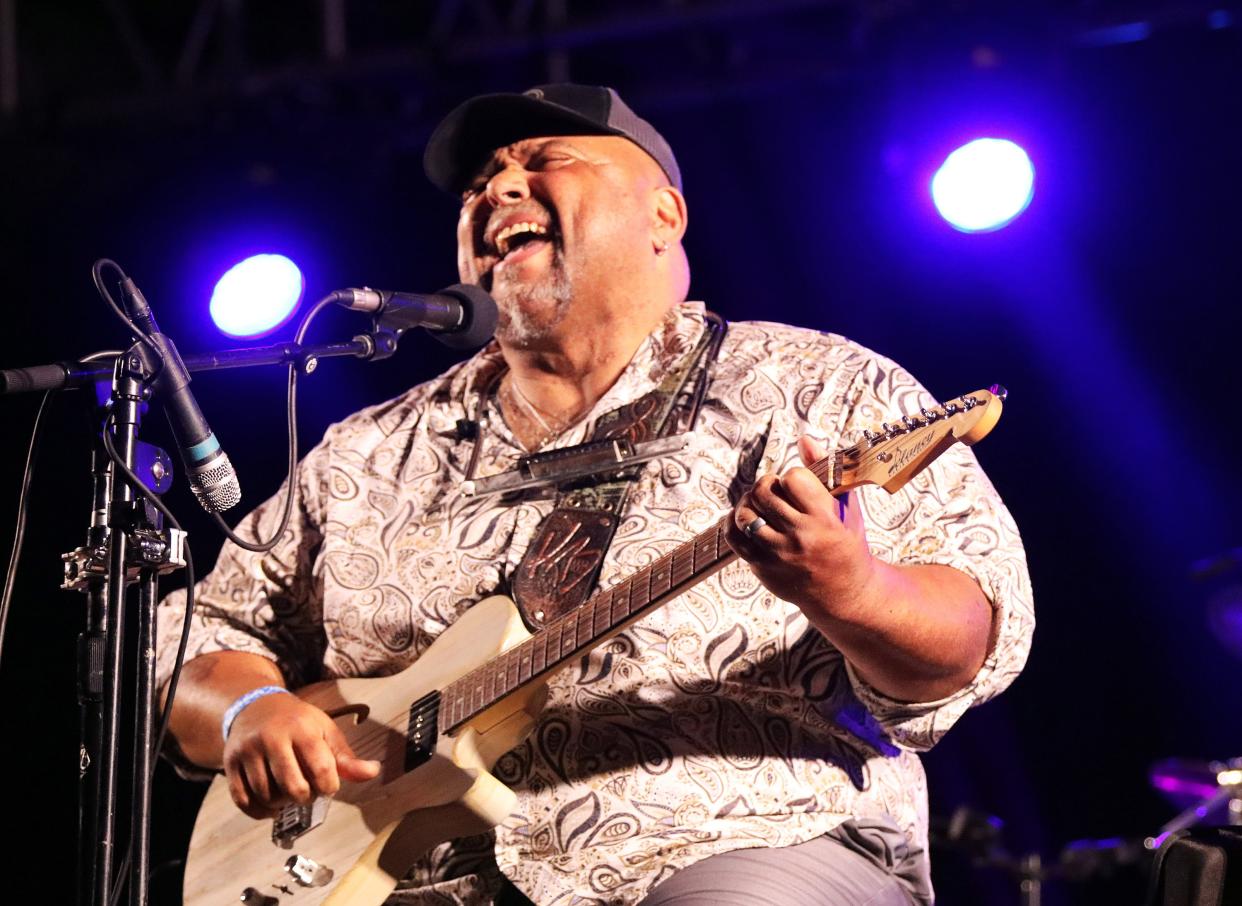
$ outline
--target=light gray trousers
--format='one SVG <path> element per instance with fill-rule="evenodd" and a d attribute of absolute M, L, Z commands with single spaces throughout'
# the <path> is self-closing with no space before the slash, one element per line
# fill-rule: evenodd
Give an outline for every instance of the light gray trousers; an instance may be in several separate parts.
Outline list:
<path fill-rule="evenodd" d="M 743 849 L 713 856 L 687 867 L 656 887 L 639 906 L 863 906 L 913 906 L 931 903 L 929 864 L 924 852 L 912 849 L 899 829 L 887 820 L 851 820 L 833 832 L 798 845 L 778 849 L 768 848 Z"/>

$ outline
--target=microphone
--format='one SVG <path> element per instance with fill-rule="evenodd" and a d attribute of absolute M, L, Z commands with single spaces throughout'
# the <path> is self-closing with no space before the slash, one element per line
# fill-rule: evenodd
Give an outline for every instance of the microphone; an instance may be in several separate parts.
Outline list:
<path fill-rule="evenodd" d="M 139 343 L 138 350 L 149 370 L 154 374 L 154 389 L 163 397 L 165 411 L 187 472 L 191 489 L 201 506 L 209 513 L 220 513 L 240 503 L 241 494 L 236 472 L 207 423 L 189 388 L 190 374 L 171 339 L 160 332 L 147 301 L 132 279 L 125 277 L 122 287 L 129 300 L 132 318 L 163 358 L 162 367 L 146 343 Z"/>
<path fill-rule="evenodd" d="M 487 292 L 474 285 L 456 284 L 432 294 L 425 295 L 363 288 L 338 290 L 335 294 L 337 302 L 350 309 L 375 314 L 378 325 L 400 332 L 413 327 L 424 327 L 444 344 L 456 349 L 470 349 L 484 345 L 494 334 L 498 316 L 496 303 Z"/>

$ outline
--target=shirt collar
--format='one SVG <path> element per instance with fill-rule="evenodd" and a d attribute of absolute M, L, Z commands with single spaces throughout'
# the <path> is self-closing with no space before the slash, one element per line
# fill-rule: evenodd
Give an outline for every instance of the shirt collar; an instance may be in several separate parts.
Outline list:
<path fill-rule="evenodd" d="M 560 443 L 577 443 L 583 428 L 591 426 L 599 416 L 635 399 L 656 388 L 664 374 L 696 345 L 705 326 L 705 304 L 699 301 L 689 301 L 673 306 L 653 331 L 644 339 L 619 377 L 576 428 L 562 436 Z M 450 393 L 452 400 L 465 405 L 467 411 L 473 411 L 476 394 L 489 392 L 506 368 L 499 346 L 494 339 L 462 367 L 452 379 Z"/>

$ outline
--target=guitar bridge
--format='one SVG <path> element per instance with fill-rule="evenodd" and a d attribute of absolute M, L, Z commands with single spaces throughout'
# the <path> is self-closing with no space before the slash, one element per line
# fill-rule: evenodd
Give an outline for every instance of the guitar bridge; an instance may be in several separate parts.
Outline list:
<path fill-rule="evenodd" d="M 308 805 L 293 804 L 284 807 L 275 818 L 272 831 L 272 842 L 283 849 L 291 849 L 297 839 L 322 823 L 325 819 L 330 799 L 326 797 L 319 797 Z"/>
<path fill-rule="evenodd" d="M 407 728 L 407 741 L 404 766 L 406 772 L 413 770 L 429 760 L 434 751 L 437 740 L 437 726 L 439 699 L 439 691 L 433 691 L 414 702 L 410 707 Z"/>

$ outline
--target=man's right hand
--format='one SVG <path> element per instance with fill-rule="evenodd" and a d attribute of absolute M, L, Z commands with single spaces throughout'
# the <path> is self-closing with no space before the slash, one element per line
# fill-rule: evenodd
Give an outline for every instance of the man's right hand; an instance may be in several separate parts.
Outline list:
<path fill-rule="evenodd" d="M 379 762 L 358 758 L 335 723 L 324 711 L 292 694 L 271 694 L 258 699 L 243 709 L 234 720 L 223 750 L 223 766 L 233 800 L 243 812 L 254 818 L 270 817 L 290 801 L 306 805 L 319 796 L 331 796 L 339 790 L 342 781 L 355 782 L 367 781 L 377 776 L 381 767 Z"/>
<path fill-rule="evenodd" d="M 323 711 L 292 694 L 276 693 L 260 697 L 241 710 L 233 721 L 227 742 L 221 739 L 221 720 L 232 704 L 249 691 L 265 686 L 286 686 L 285 678 L 272 660 L 256 654 L 238 651 L 215 651 L 187 660 L 171 715 L 170 729 L 183 755 L 194 763 L 210 769 L 224 769 L 233 800 L 246 814 L 258 818 L 270 816 L 290 801 L 306 804 L 318 796 L 335 794 L 342 783 L 371 780 L 379 774 L 380 763 L 357 758 L 334 721 Z"/>

